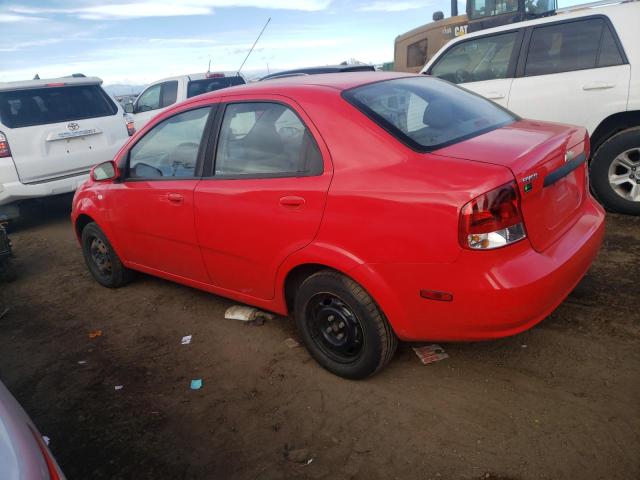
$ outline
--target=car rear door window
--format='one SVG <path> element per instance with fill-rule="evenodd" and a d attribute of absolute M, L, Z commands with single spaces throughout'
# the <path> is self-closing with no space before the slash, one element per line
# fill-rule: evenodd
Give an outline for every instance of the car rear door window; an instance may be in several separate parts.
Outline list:
<path fill-rule="evenodd" d="M 507 78 L 509 74 L 509 67 L 518 32 L 509 32 L 502 34 L 476 38 L 462 42 L 449 49 L 440 59 L 431 70 L 431 75 L 444 79 L 453 83 L 464 83 Z"/>
<path fill-rule="evenodd" d="M 210 110 L 210 107 L 206 107 L 188 111 L 178 114 L 167 119 L 155 126 L 130 149 L 127 171 L 127 177 L 133 179 L 143 179 L 188 178 L 196 176 L 196 168 L 200 146 Z"/>
<path fill-rule="evenodd" d="M 161 103 L 161 93 L 162 85 L 158 84 L 150 87 L 142 93 L 137 101 L 136 106 L 136 113 L 139 113 L 154 110 L 160 108 Z"/>
<path fill-rule="evenodd" d="M 117 107 L 99 85 L 80 85 L 78 86 L 50 87 L 0 92 L 0 118 L 3 124 L 10 128 L 17 128 L 109 116 L 117 113 Z"/>
<path fill-rule="evenodd" d="M 167 107 L 175 103 L 177 99 L 178 81 L 169 81 L 162 84 L 161 106 L 162 108 Z"/>
<path fill-rule="evenodd" d="M 322 156 L 315 140 L 298 115 L 286 106 L 278 103 L 254 102 L 230 104 L 226 107 L 219 135 L 218 145 L 215 163 L 215 176 L 245 177 L 252 176 L 271 176 L 278 177 L 320 175 L 323 170 Z"/>
<path fill-rule="evenodd" d="M 592 18 L 585 20 L 581 20 L 534 28 L 531 38 L 526 61 L 524 75 L 529 76 L 542 75 L 593 68 L 595 67 L 603 29 L 604 21 L 600 18 Z"/>

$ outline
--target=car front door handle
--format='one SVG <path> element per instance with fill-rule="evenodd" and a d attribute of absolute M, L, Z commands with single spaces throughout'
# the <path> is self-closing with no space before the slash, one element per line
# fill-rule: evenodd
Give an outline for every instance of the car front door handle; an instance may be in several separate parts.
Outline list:
<path fill-rule="evenodd" d="M 176 193 L 169 193 L 167 196 L 168 200 L 173 203 L 179 204 L 183 204 L 184 199 L 183 195 Z"/>
<path fill-rule="evenodd" d="M 303 197 L 295 196 L 285 196 L 280 198 L 280 202 L 279 202 L 281 206 L 290 207 L 299 207 L 305 204 L 305 200 Z"/>
<path fill-rule="evenodd" d="M 599 81 L 595 81 L 597 82 L 592 82 L 584 85 L 583 84 L 582 89 L 586 91 L 591 90 L 598 90 L 614 88 L 616 84 L 612 83 L 610 83 Z"/>
<path fill-rule="evenodd" d="M 502 99 L 506 96 L 502 93 L 498 92 L 487 92 L 486 97 L 486 98 L 494 100 L 498 99 Z"/>

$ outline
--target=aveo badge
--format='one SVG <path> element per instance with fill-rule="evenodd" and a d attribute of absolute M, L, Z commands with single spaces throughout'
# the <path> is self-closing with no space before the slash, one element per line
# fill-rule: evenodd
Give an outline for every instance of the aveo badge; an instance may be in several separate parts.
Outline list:
<path fill-rule="evenodd" d="M 532 191 L 533 187 L 533 181 L 538 177 L 538 173 L 534 173 L 532 174 L 527 176 L 521 179 L 524 185 L 523 189 L 525 193 Z"/>

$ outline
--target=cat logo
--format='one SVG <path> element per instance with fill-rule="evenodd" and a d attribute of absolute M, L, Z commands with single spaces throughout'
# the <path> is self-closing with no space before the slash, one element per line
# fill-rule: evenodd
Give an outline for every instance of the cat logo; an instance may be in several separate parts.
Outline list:
<path fill-rule="evenodd" d="M 454 36 L 457 37 L 464 35 L 467 33 L 467 29 L 468 25 L 462 25 L 460 26 L 456 26 L 454 30 Z"/>

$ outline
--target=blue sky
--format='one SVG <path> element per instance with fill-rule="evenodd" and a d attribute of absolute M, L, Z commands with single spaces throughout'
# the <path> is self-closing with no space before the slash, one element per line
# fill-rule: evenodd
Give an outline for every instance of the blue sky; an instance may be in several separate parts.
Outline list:
<path fill-rule="evenodd" d="M 337 63 L 353 58 L 366 62 L 379 63 L 393 60 L 393 43 L 397 35 L 429 21 L 434 10 L 441 10 L 450 15 L 450 2 L 446 0 L 120 0 L 111 1 L 55 0 L 48 1 L 16 0 L 0 0 L 0 81 L 31 79 L 36 72 L 44 79 L 79 72 L 101 77 L 107 83 L 144 84 L 167 76 L 206 71 L 208 60 L 212 59 L 212 70 L 236 70 L 268 17 L 272 19 L 256 49 L 242 70 L 250 75 L 270 70 Z M 562 5 L 576 0 L 560 0 Z M 460 11 L 464 12 L 464 2 L 460 2 Z"/>

